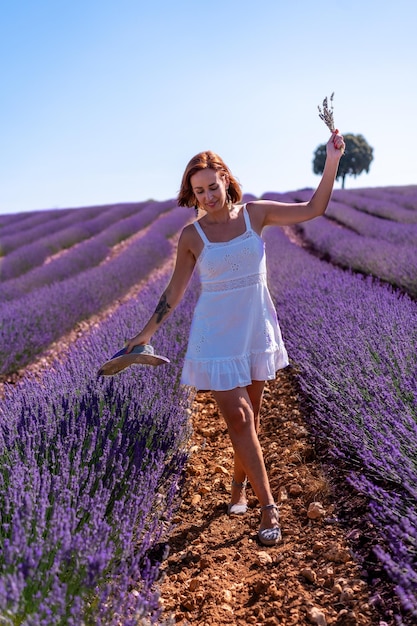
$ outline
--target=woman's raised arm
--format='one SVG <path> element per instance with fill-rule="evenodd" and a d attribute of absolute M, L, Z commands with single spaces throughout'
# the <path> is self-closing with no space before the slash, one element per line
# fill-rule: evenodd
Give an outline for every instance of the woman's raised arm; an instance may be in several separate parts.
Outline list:
<path fill-rule="evenodd" d="M 316 190 L 308 202 L 294 203 L 286 203 L 264 200 L 256 201 L 250 204 L 256 205 L 256 209 L 253 216 L 253 222 L 257 224 L 260 231 L 264 226 L 273 225 L 290 225 L 305 221 L 324 214 L 330 200 L 337 171 L 340 159 L 343 154 L 345 147 L 343 136 L 335 132 L 331 136 L 326 146 L 326 160 L 324 169 L 321 180 Z"/>

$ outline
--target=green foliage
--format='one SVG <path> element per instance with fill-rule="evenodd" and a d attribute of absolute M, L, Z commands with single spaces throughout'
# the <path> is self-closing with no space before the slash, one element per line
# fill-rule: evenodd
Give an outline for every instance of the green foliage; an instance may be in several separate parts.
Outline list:
<path fill-rule="evenodd" d="M 345 134 L 344 139 L 346 147 L 345 152 L 340 161 L 336 177 L 337 181 L 340 177 L 342 180 L 342 188 L 345 188 L 345 176 L 352 176 L 356 177 L 364 171 L 369 172 L 370 165 L 373 159 L 373 148 L 367 142 L 363 135 Z M 326 156 L 326 143 L 318 146 L 314 154 L 313 165 L 313 172 L 316 174 L 322 174 L 324 167 Z"/>

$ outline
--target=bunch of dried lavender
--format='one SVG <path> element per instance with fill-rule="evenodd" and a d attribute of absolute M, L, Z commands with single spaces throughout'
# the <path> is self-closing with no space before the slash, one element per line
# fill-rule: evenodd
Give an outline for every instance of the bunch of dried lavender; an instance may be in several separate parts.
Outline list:
<path fill-rule="evenodd" d="M 330 97 L 330 106 L 329 108 L 327 96 L 324 99 L 322 105 L 323 109 L 318 105 L 319 114 L 320 120 L 321 118 L 332 133 L 336 132 L 336 129 L 334 121 L 333 108 L 333 103 L 334 91 Z"/>

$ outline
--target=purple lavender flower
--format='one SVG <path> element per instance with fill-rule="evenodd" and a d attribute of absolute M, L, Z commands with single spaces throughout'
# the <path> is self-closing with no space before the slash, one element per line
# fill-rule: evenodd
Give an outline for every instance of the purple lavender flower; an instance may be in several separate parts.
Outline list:
<path fill-rule="evenodd" d="M 328 443 L 329 463 L 333 459 L 351 471 L 350 483 L 370 500 L 369 514 L 385 545 L 376 554 L 393 582 L 405 610 L 417 616 L 416 573 L 417 517 L 416 513 L 417 491 L 417 351 L 417 307 L 415 301 L 370 278 L 344 271 L 312 256 L 305 250 L 293 244 L 277 229 L 269 229 L 266 234 L 270 287 L 276 302 L 284 338 L 297 371 L 300 385 L 312 408 L 308 416 L 310 428 L 317 439 Z M 384 492 L 376 485 L 385 485 Z"/>
<path fill-rule="evenodd" d="M 154 221 L 152 225 L 119 254 L 96 267 L 92 267 L 71 278 L 37 289 L 18 299 L 0 304 L 0 374 L 8 373 L 26 365 L 37 354 L 77 323 L 108 305 L 116 299 L 124 295 L 129 288 L 147 275 L 151 270 L 163 262 L 173 252 L 173 244 L 170 239 L 191 217 L 188 209 L 176 208 Z"/>
<path fill-rule="evenodd" d="M 137 327 L 138 321 L 149 316 L 169 277 L 167 273 L 147 284 L 135 298 L 119 308 L 116 315 L 72 346 L 65 362 L 55 364 L 38 383 L 34 378 L 26 378 L 19 386 L 9 389 L 0 409 L 0 455 L 4 462 L 0 466 L 0 512 L 2 553 L 1 560 L 0 611 L 25 620 L 29 624 L 78 624 L 85 620 L 102 625 L 136 624 L 140 616 L 156 623 L 159 614 L 158 595 L 154 588 L 162 557 L 156 549 L 160 542 L 166 540 L 172 515 L 179 503 L 179 493 L 188 447 L 190 391 L 180 386 L 179 379 L 191 315 L 199 287 L 195 281 L 174 314 L 155 336 L 155 348 L 170 355 L 171 364 L 154 369 L 133 367 L 116 377 L 97 380 L 96 373 L 100 365 Z"/>

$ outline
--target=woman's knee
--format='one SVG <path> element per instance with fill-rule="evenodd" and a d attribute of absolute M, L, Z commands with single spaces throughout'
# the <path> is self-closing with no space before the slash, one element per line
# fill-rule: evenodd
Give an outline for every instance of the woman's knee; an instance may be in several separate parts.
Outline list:
<path fill-rule="evenodd" d="M 254 428 L 254 418 L 253 411 L 248 407 L 244 407 L 234 407 L 225 414 L 224 415 L 225 420 L 230 431 L 231 430 L 238 435 L 244 433 L 249 430 Z"/>
<path fill-rule="evenodd" d="M 248 428 L 254 427 L 254 414 L 252 404 L 246 388 L 232 390 L 229 392 L 214 392 L 214 397 L 229 429 L 232 429 L 237 432 L 241 432 Z"/>
<path fill-rule="evenodd" d="M 259 416 L 260 411 L 262 403 L 265 384 L 265 381 L 252 381 L 252 384 L 248 388 L 248 393 L 250 401 L 252 405 L 255 416 Z"/>

